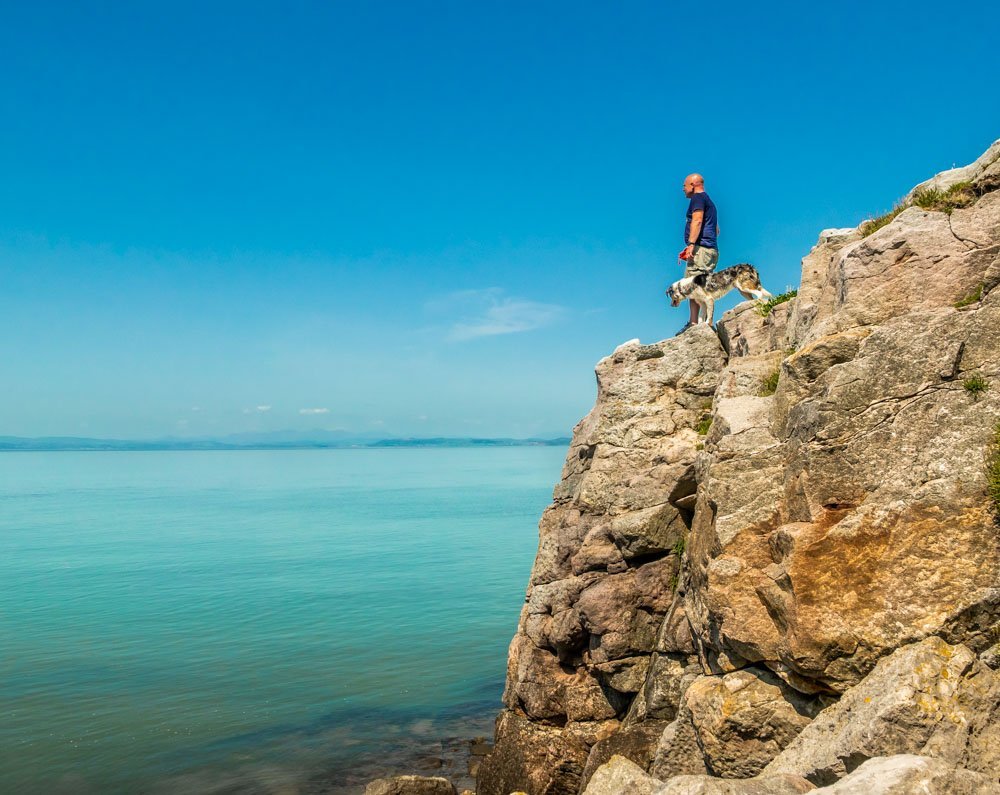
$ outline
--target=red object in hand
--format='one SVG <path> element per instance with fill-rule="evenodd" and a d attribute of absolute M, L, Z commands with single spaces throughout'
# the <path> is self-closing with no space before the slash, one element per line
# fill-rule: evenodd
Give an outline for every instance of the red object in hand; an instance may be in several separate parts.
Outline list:
<path fill-rule="evenodd" d="M 689 257 L 688 249 L 686 248 L 679 253 L 678 258 L 681 260 L 687 260 Z"/>

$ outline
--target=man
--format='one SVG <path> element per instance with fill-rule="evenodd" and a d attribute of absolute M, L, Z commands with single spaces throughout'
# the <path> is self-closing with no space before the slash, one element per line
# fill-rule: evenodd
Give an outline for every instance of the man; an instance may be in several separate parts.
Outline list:
<path fill-rule="evenodd" d="M 705 191 L 703 176 L 694 172 L 684 179 L 683 189 L 686 197 L 690 200 L 686 215 L 686 222 L 684 232 L 685 249 L 680 253 L 680 260 L 686 262 L 685 277 L 713 273 L 719 258 L 717 240 L 719 232 L 716 206 Z M 690 317 L 688 323 L 677 333 L 682 333 L 698 322 L 698 305 L 689 299 Z"/>

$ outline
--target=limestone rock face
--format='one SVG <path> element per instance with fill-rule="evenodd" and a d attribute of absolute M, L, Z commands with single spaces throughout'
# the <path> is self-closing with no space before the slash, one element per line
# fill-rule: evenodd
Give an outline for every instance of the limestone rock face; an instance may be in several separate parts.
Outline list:
<path fill-rule="evenodd" d="M 601 766 L 584 791 L 586 795 L 620 795 L 625 792 L 634 795 L 652 795 L 662 783 L 656 779 L 646 774 L 643 769 L 624 757 L 616 755 L 612 757 L 608 763 Z"/>
<path fill-rule="evenodd" d="M 728 314 L 721 324 L 730 340 L 759 340 L 741 356 L 731 356 L 721 381 L 730 389 L 715 398 L 712 429 L 696 466 L 698 499 L 682 582 L 686 612 L 702 661 L 714 672 L 753 663 L 765 664 L 804 692 L 842 692 L 857 683 L 887 651 L 935 632 L 981 650 L 990 640 L 982 630 L 997 623 L 1000 552 L 984 489 L 983 455 L 1000 411 L 996 390 L 976 400 L 963 386 L 971 375 L 1000 383 L 1000 292 L 988 286 L 1000 264 L 1000 193 L 993 192 L 951 215 L 911 208 L 868 238 L 842 230 L 827 232 L 803 263 L 803 285 L 786 322 L 785 350 L 778 352 L 776 393 L 764 398 L 745 374 L 764 371 L 770 337 L 748 329 L 756 316 L 744 310 Z M 982 299 L 958 310 L 954 304 L 982 288 Z"/>
<path fill-rule="evenodd" d="M 820 702 L 797 693 L 769 671 L 747 668 L 721 676 L 703 676 L 693 682 L 683 696 L 679 713 L 670 730 L 663 733 L 651 770 L 657 776 L 665 779 L 682 773 L 705 772 L 724 778 L 749 778 L 756 775 L 809 724 L 820 708 Z"/>
<path fill-rule="evenodd" d="M 650 769 L 661 736 L 669 723 L 652 719 L 627 725 L 615 732 L 608 738 L 595 743 L 589 755 L 582 776 L 582 781 L 584 785 L 590 781 L 596 770 L 613 758 L 626 759 L 644 770 Z"/>
<path fill-rule="evenodd" d="M 542 727 L 551 770 L 563 768 L 562 778 L 577 781 L 584 765 L 577 757 L 619 727 L 638 691 L 645 687 L 660 628 L 674 599 L 681 553 L 693 510 L 694 464 L 700 437 L 695 427 L 710 411 L 713 394 L 727 357 L 715 333 L 706 327 L 655 345 L 625 344 L 597 365 L 599 399 L 593 411 L 576 427 L 561 481 L 540 525 L 540 544 L 517 634 L 511 644 L 505 700 L 510 716 L 501 718 L 494 752 L 479 775 L 480 792 L 506 792 L 522 786 L 534 794 L 523 775 L 502 773 L 501 769 L 529 769 L 534 761 L 519 757 L 538 754 L 537 734 L 525 745 L 524 717 Z M 650 756 L 658 738 L 646 730 L 634 735 L 647 746 L 642 751 L 632 742 L 630 755 Z"/>
<path fill-rule="evenodd" d="M 773 772 L 831 784 L 874 756 L 921 754 L 999 780 L 992 671 L 1000 657 L 1000 532 L 987 491 L 985 457 L 1000 420 L 1000 141 L 968 168 L 935 178 L 934 188 L 970 181 L 976 201 L 950 213 L 911 207 L 869 236 L 856 229 L 826 229 L 804 259 L 798 295 L 763 317 L 749 301 L 724 314 L 716 333 L 703 326 L 651 346 L 628 342 L 597 365 L 598 402 L 576 429 L 552 504 L 541 518 L 539 548 L 508 664 L 507 682 L 494 751 L 481 768 L 478 791 L 484 794 L 578 792 L 618 753 L 673 786 L 722 787 L 726 778 L 759 788 Z M 907 695 L 922 694 L 914 708 Z"/>
<path fill-rule="evenodd" d="M 641 767 L 620 756 L 615 756 L 600 768 L 584 791 L 582 795 L 801 795 L 814 790 L 813 785 L 798 776 L 784 775 L 735 781 L 726 780 L 703 775 L 687 775 L 674 777 L 665 782 L 646 774 Z"/>
<path fill-rule="evenodd" d="M 889 757 L 877 757 L 864 762 L 855 772 L 833 785 L 815 790 L 816 794 L 833 795 L 911 795 L 916 792 L 925 795 L 994 795 L 998 790 L 997 782 L 984 775 L 956 767 L 938 759 L 913 755 L 898 755 Z"/>
<path fill-rule="evenodd" d="M 494 750 L 484 758 L 477 777 L 477 795 L 507 795 L 515 791 L 524 791 L 536 795 L 560 795 L 574 793 L 579 789 L 583 770 L 588 754 L 588 748 L 584 743 L 556 728 L 532 721 L 514 711 L 505 711 L 498 717 Z"/>
<path fill-rule="evenodd" d="M 408 775 L 374 780 L 365 787 L 365 795 L 455 795 L 456 791 L 454 785 L 445 778 Z"/>
<path fill-rule="evenodd" d="M 765 769 L 765 774 L 796 773 L 818 784 L 831 784 L 869 758 L 899 754 L 919 754 L 932 756 L 958 766 L 982 772 L 993 771 L 996 780 L 1000 769 L 1000 676 L 981 663 L 967 647 L 951 645 L 936 637 L 903 647 L 879 662 L 862 683 L 848 691 L 839 702 L 825 710 Z"/>
<path fill-rule="evenodd" d="M 755 356 L 782 350 L 788 330 L 791 304 L 785 303 L 776 305 L 769 314 L 762 319 L 758 312 L 756 302 L 748 302 L 740 304 L 725 314 L 718 324 L 718 332 L 720 340 L 729 355 L 735 357 Z"/>
<path fill-rule="evenodd" d="M 817 792 L 813 785 L 805 779 L 791 775 L 783 775 L 737 780 L 720 779 L 706 775 L 682 775 L 670 779 L 654 791 L 654 795 L 800 795 L 807 792 Z"/>

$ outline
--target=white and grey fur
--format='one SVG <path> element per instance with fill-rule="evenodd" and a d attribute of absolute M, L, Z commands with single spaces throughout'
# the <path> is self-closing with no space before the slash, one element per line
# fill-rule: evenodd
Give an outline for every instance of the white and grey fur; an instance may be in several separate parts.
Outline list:
<path fill-rule="evenodd" d="M 698 322 L 712 325 L 714 320 L 714 302 L 733 289 L 737 289 L 744 298 L 758 300 L 773 296 L 762 287 L 757 270 L 751 264 L 741 263 L 715 273 L 703 274 L 683 278 L 672 284 L 665 293 L 671 299 L 671 305 L 676 307 L 685 299 L 690 299 L 699 307 Z"/>

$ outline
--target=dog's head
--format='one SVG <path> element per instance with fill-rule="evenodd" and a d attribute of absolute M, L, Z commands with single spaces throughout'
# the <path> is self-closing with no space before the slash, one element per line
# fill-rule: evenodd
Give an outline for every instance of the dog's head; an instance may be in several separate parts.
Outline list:
<path fill-rule="evenodd" d="M 676 284 L 673 284 L 667 289 L 666 294 L 670 300 L 671 306 L 676 308 L 680 304 L 682 297 Z"/>
<path fill-rule="evenodd" d="M 677 307 L 684 300 L 686 296 L 682 289 L 682 280 L 669 285 L 671 286 L 666 290 L 666 294 L 670 301 L 672 307 Z"/>

